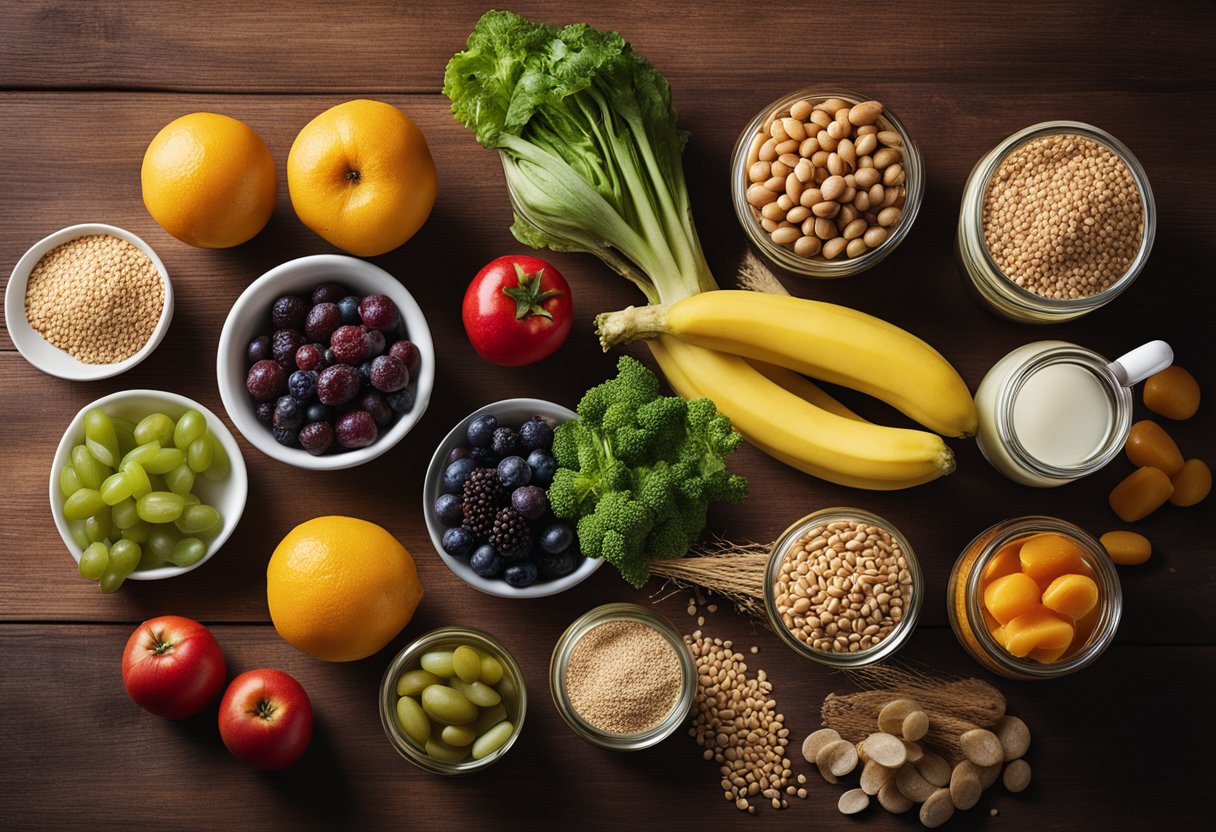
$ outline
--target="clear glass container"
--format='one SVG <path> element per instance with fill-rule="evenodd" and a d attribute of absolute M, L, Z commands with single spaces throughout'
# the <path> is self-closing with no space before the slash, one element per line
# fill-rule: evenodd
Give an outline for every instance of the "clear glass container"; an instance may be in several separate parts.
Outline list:
<path fill-rule="evenodd" d="M 907 235 L 920 210 L 925 188 L 924 167 L 920 151 L 901 121 L 886 106 L 877 123 L 880 130 L 890 130 L 901 134 L 904 151 L 901 160 L 905 173 L 905 199 L 900 220 L 891 228 L 885 242 L 857 257 L 828 260 L 819 255 L 809 258 L 796 255 L 791 249 L 775 244 L 760 224 L 746 198 L 748 157 L 753 139 L 762 127 L 800 100 L 820 101 L 836 97 L 854 105 L 871 99 L 867 96 L 846 90 L 811 87 L 793 92 L 776 100 L 759 112 L 742 131 L 734 147 L 731 168 L 731 184 L 732 200 L 738 221 L 754 248 L 778 268 L 797 276 L 811 278 L 843 278 L 863 272 L 885 259 Z"/>
<path fill-rule="evenodd" d="M 619 751 L 634 751 L 651 747 L 671 735 L 683 722 L 691 709 L 697 686 L 697 673 L 692 653 L 675 627 L 665 618 L 642 606 L 628 603 L 611 603 L 594 608 L 574 621 L 557 641 L 551 659 L 549 679 L 552 696 L 558 712 L 574 732 L 587 741 L 603 748 Z M 622 734 L 605 731 L 584 720 L 571 705 L 566 686 L 566 670 L 572 651 L 582 637 L 597 626 L 612 621 L 636 621 L 651 627 L 670 643 L 679 661 L 683 679 L 680 693 L 673 708 L 663 720 L 645 731 L 633 734 Z"/>
<path fill-rule="evenodd" d="M 1133 401 L 1131 389 L 1120 383 L 1110 368 L 1108 359 L 1092 351 L 1068 342 L 1046 340 L 1031 343 L 1015 349 L 998 361 L 988 372 L 977 389 L 975 397 L 978 419 L 977 443 L 985 458 L 999 471 L 1011 480 L 1034 487 L 1051 487 L 1065 484 L 1098 471 L 1118 456 L 1127 438 L 1132 423 Z M 1028 450 L 1015 428 L 1015 407 L 1028 379 L 1047 366 L 1066 364 L 1083 369 L 1095 379 L 1105 397 L 1109 416 L 1105 436 L 1089 453 L 1066 465 L 1051 463 L 1038 458 Z"/>
<path fill-rule="evenodd" d="M 982 532 L 971 541 L 956 561 L 947 583 L 947 610 L 952 629 L 965 650 L 985 668 L 1009 678 L 1022 679 L 1045 679 L 1068 675 L 1094 662 L 1113 641 L 1121 615 L 1122 603 L 1121 587 L 1114 565 L 1098 541 L 1079 527 L 1060 519 L 1044 516 L 1028 516 L 999 522 Z M 1081 643 L 1069 647 L 1065 657 L 1051 664 L 1042 664 L 1031 659 L 1012 656 L 990 633 L 982 606 L 981 576 L 988 563 L 1006 544 L 1023 537 L 1046 532 L 1055 532 L 1070 538 L 1082 547 L 1085 562 L 1099 588 L 1099 600 L 1094 612 L 1078 623 L 1078 630 L 1084 625 L 1088 630 Z"/>
<path fill-rule="evenodd" d="M 888 659 L 904 646 L 915 629 L 923 603 L 924 585 L 922 570 L 908 541 L 895 527 L 881 517 L 861 509 L 848 507 L 831 507 L 809 514 L 792 525 L 778 538 L 771 551 L 766 571 L 764 590 L 764 602 L 771 628 L 789 646 L 801 656 L 832 667 L 841 668 L 857 668 Z M 889 533 L 902 550 L 910 577 L 911 589 L 905 603 L 902 619 L 886 637 L 868 649 L 842 653 L 819 650 L 800 640 L 786 627 L 777 605 L 775 585 L 783 563 L 808 530 L 837 521 L 851 521 L 879 527 Z"/>
<path fill-rule="evenodd" d="M 381 723 L 388 740 L 400 755 L 418 767 L 433 773 L 445 775 L 462 775 L 475 772 L 494 764 L 511 750 L 522 730 L 527 708 L 526 688 L 523 673 L 515 659 L 500 642 L 484 631 L 466 626 L 447 626 L 429 632 L 405 646 L 390 662 L 382 679 L 379 695 L 379 706 Z M 503 682 L 509 682 L 509 687 L 499 684 L 508 719 L 514 726 L 514 732 L 502 747 L 480 760 L 467 759 L 457 763 L 450 763 L 433 758 L 411 742 L 399 727 L 396 716 L 396 682 L 401 673 L 418 667 L 422 654 L 433 650 L 452 649 L 464 643 L 494 657 L 503 666 Z"/>
<path fill-rule="evenodd" d="M 956 258 L 966 286 L 982 305 L 1007 318 L 1022 322 L 1040 324 L 1057 323 L 1077 318 L 1105 305 L 1129 288 L 1146 264 L 1155 237 L 1156 209 L 1147 174 L 1130 150 L 1110 134 L 1094 126 L 1074 121 L 1051 121 L 1030 126 L 1007 137 L 976 163 L 964 186 L 955 244 Z M 1008 155 L 1027 142 L 1047 135 L 1076 135 L 1099 143 L 1118 156 L 1127 167 L 1139 191 L 1142 212 L 1143 228 L 1139 249 L 1127 271 L 1108 288 L 1090 296 L 1072 299 L 1048 298 L 1018 286 L 996 264 L 984 239 L 982 215 L 984 202 L 991 179 Z"/>

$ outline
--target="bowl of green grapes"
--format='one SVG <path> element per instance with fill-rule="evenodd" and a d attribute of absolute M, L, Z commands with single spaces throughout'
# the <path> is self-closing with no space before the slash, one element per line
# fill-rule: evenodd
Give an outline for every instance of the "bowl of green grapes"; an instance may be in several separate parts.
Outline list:
<path fill-rule="evenodd" d="M 55 523 L 83 578 L 97 583 L 103 592 L 114 592 L 127 580 L 158 580 L 184 574 L 207 562 L 232 534 L 244 509 L 248 488 L 247 473 L 239 446 L 223 423 L 209 409 L 186 397 L 162 391 L 132 390 L 112 394 L 88 404 L 72 419 L 57 448 L 50 476 L 50 502 Z"/>

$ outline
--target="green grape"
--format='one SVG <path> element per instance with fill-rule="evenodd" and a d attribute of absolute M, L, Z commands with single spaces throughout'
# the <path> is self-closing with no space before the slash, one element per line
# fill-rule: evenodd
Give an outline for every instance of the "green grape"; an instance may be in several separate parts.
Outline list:
<path fill-rule="evenodd" d="M 133 572 L 138 565 L 142 554 L 140 545 L 136 542 L 128 539 L 116 541 L 111 547 L 109 554 L 109 565 L 107 571 L 119 573 L 125 576 Z"/>
<path fill-rule="evenodd" d="M 141 445 L 157 441 L 161 447 L 168 447 L 172 445 L 175 428 L 174 420 L 162 413 L 152 413 L 145 417 L 135 426 L 134 433 L 135 441 Z"/>
<path fill-rule="evenodd" d="M 184 505 L 187 507 L 201 504 L 200 498 L 194 493 L 183 494 Z"/>
<path fill-rule="evenodd" d="M 121 469 L 133 462 L 137 462 L 143 465 L 157 453 L 161 448 L 159 441 L 155 440 L 151 442 L 139 445 L 127 453 L 120 462 L 119 467 Z"/>
<path fill-rule="evenodd" d="M 213 462 L 213 445 L 208 434 L 204 436 L 192 442 L 187 450 L 187 462 L 191 470 L 197 473 L 205 472 Z"/>
<path fill-rule="evenodd" d="M 134 498 L 129 498 L 112 507 L 113 526 L 120 530 L 128 528 L 139 522 L 139 518 L 137 510 L 136 502 Z"/>
<path fill-rule="evenodd" d="M 173 443 L 179 450 L 186 451 L 193 442 L 204 437 L 207 431 L 206 419 L 201 412 L 191 409 L 180 417 L 175 428 L 173 436 Z"/>
<path fill-rule="evenodd" d="M 144 549 L 144 558 L 141 564 L 141 568 L 146 568 L 146 562 L 152 562 L 158 564 L 169 561 L 175 545 L 182 538 L 172 524 L 159 524 L 155 526 Z"/>
<path fill-rule="evenodd" d="M 153 491 L 168 491 L 168 489 L 163 476 L 159 475 L 155 475 L 149 472 L 149 479 Z M 145 472 L 147 469 L 145 465 Z"/>
<path fill-rule="evenodd" d="M 196 537 L 186 537 L 175 544 L 170 560 L 175 565 L 181 567 L 193 565 L 201 560 L 206 552 L 206 545 Z"/>
<path fill-rule="evenodd" d="M 134 424 L 127 420 L 122 418 L 112 417 L 111 421 L 113 423 L 118 442 L 119 454 L 124 455 L 134 448 L 137 444 L 134 438 Z"/>
<path fill-rule="evenodd" d="M 112 506 L 133 495 L 131 478 L 125 473 L 120 472 L 111 475 L 103 482 L 100 491 L 101 497 L 105 504 Z"/>
<path fill-rule="evenodd" d="M 141 520 L 135 524 L 121 531 L 121 538 L 130 541 L 140 544 L 148 542 L 152 533 L 153 528 L 152 524 Z"/>
<path fill-rule="evenodd" d="M 83 420 L 87 447 L 102 464 L 112 467 L 116 466 L 121 456 L 119 449 L 117 434 L 112 420 L 104 412 L 97 408 L 93 408 L 85 413 Z"/>
<path fill-rule="evenodd" d="M 112 472 L 109 468 L 101 463 L 93 456 L 85 445 L 76 445 L 72 450 L 70 455 L 72 466 L 82 486 L 86 488 L 99 489 L 105 478 Z"/>
<path fill-rule="evenodd" d="M 109 554 L 107 546 L 100 542 L 94 542 L 83 551 L 79 564 L 79 574 L 88 580 L 93 581 L 99 580 L 108 568 L 109 560 Z"/>
<path fill-rule="evenodd" d="M 84 486 L 73 467 L 69 463 L 61 470 L 59 480 L 59 485 L 61 493 L 64 497 L 68 497 Z"/>
<path fill-rule="evenodd" d="M 111 570 L 107 570 L 102 576 L 99 582 L 99 587 L 102 592 L 107 594 L 115 592 L 125 581 L 127 575 L 117 573 Z"/>
<path fill-rule="evenodd" d="M 142 465 L 138 462 L 129 462 L 122 469 L 124 474 L 131 484 L 131 495 L 136 498 L 143 496 L 152 490 L 152 485 L 148 475 Z"/>
<path fill-rule="evenodd" d="M 195 474 L 187 464 L 183 463 L 165 474 L 164 478 L 170 492 L 179 495 L 184 495 L 192 491 L 195 479 Z"/>
<path fill-rule="evenodd" d="M 110 537 L 113 529 L 112 518 L 112 509 L 107 507 L 85 520 L 84 527 L 85 534 L 90 542 L 96 542 L 104 540 Z"/>
<path fill-rule="evenodd" d="M 162 475 L 181 465 L 185 462 L 185 454 L 182 450 L 172 447 L 163 447 L 145 461 L 141 463 L 148 474 Z"/>
<path fill-rule="evenodd" d="M 185 534 L 192 535 L 208 531 L 220 523 L 221 518 L 217 510 L 210 506 L 200 504 L 188 506 L 184 509 L 181 517 L 175 522 L 176 528 Z"/>
<path fill-rule="evenodd" d="M 150 523 L 162 523 L 171 522 L 180 517 L 184 508 L 184 501 L 181 495 L 174 493 L 162 491 L 153 491 L 137 499 L 136 504 L 137 512 L 140 519 Z"/>
<path fill-rule="evenodd" d="M 92 542 L 88 537 L 85 527 L 85 521 L 70 521 L 68 524 L 70 535 L 79 548 L 84 549 L 88 547 Z"/>
<path fill-rule="evenodd" d="M 83 520 L 101 510 L 105 505 L 99 490 L 87 488 L 81 488 L 68 497 L 63 506 L 63 514 L 67 520 Z"/>
<path fill-rule="evenodd" d="M 203 473 L 206 478 L 213 481 L 221 481 L 227 479 L 231 471 L 231 461 L 220 439 L 213 433 L 209 432 L 208 437 L 212 446 L 213 457 L 211 465 Z"/>

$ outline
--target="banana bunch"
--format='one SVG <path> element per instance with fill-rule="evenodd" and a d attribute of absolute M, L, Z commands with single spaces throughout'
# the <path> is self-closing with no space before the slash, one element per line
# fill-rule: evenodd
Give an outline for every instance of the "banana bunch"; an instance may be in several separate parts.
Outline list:
<path fill-rule="evenodd" d="M 670 384 L 684 398 L 709 397 L 751 443 L 775 458 L 802 471 L 838 484 L 874 490 L 898 490 L 930 481 L 954 470 L 953 453 L 938 434 L 966 437 L 975 433 L 977 419 L 973 399 L 961 377 L 937 351 L 915 336 L 880 319 L 842 306 L 788 296 L 749 291 L 717 290 L 694 295 L 669 305 L 638 306 L 596 317 L 603 348 L 645 338 Z M 808 380 L 805 375 L 858 390 L 890 404 L 932 431 L 886 427 L 867 422 Z"/>

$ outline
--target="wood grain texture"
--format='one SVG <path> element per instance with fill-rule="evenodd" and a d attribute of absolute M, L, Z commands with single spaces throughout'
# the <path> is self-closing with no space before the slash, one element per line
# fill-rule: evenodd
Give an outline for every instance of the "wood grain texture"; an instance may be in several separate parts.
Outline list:
<path fill-rule="evenodd" d="M 230 2 L 80 4 L 34 0 L 0 7 L 0 276 L 43 235 L 78 221 L 110 222 L 140 234 L 159 252 L 172 277 L 178 309 L 167 339 L 143 365 L 116 379 L 77 385 L 38 374 L 0 333 L 0 406 L 6 430 L 0 461 L 12 484 L 0 511 L 0 697 L 0 732 L 8 752 L 0 765 L 0 829 L 370 828 L 428 813 L 435 828 L 487 826 L 501 808 L 502 829 L 549 822 L 595 828 L 838 827 L 837 790 L 812 778 L 810 801 L 745 819 L 723 802 L 714 770 L 686 736 L 639 755 L 612 755 L 586 746 L 561 724 L 545 690 L 548 658 L 556 637 L 582 610 L 614 599 L 650 603 L 659 585 L 633 592 L 606 567 L 571 593 L 527 603 L 481 596 L 451 576 L 431 547 L 420 512 L 422 475 L 435 445 L 455 421 L 487 401 L 533 395 L 574 407 L 582 390 L 613 372 L 591 333 L 594 313 L 638 302 L 637 291 L 587 256 L 546 254 L 573 283 L 575 332 L 556 358 L 531 367 L 503 371 L 475 356 L 459 322 L 459 302 L 469 277 L 491 257 L 523 248 L 509 236 L 510 209 L 498 161 L 452 120 L 439 89 L 443 66 L 483 9 L 472 3 L 297 2 L 268 8 Z M 866 25 L 886 39 L 863 49 L 852 21 L 824 8 L 766 2 L 743 4 L 520 2 L 511 7 L 549 22 L 583 21 L 620 30 L 670 78 L 682 126 L 692 133 L 685 159 L 698 228 L 719 281 L 727 287 L 746 245 L 729 203 L 728 165 L 738 132 L 755 111 L 789 88 L 818 82 L 856 87 L 893 107 L 919 144 L 929 173 L 924 205 L 913 231 L 897 252 L 866 275 L 835 282 L 784 281 L 797 294 L 847 304 L 905 326 L 943 351 L 973 389 L 996 359 L 1027 341 L 1062 337 L 1112 357 L 1150 338 L 1166 337 L 1206 391 L 1216 391 L 1208 273 L 1216 252 L 1200 138 L 1216 128 L 1216 78 L 1206 47 L 1216 11 L 1200 4 L 933 3 L 867 8 Z M 263 457 L 238 435 L 249 468 L 252 497 L 238 531 L 212 561 L 181 579 L 135 584 L 108 598 L 75 576 L 46 504 L 49 463 L 63 429 L 79 407 L 116 390 L 149 386 L 192 396 L 222 415 L 213 369 L 220 327 L 233 301 L 252 279 L 286 259 L 335 250 L 300 224 L 291 209 L 283 169 L 295 133 L 318 112 L 355 95 L 382 98 L 410 113 L 427 135 L 442 182 L 434 215 L 407 246 L 376 259 L 418 298 L 435 336 L 440 371 L 427 415 L 401 444 L 368 466 L 326 474 L 297 471 Z M 1125 608 L 1117 643 L 1097 665 L 1069 679 L 1043 684 L 998 683 L 1034 733 L 1035 787 L 1018 798 L 997 789 L 950 827 L 1071 829 L 1099 819 L 1107 829 L 1140 829 L 1165 818 L 1184 829 L 1197 824 L 1201 790 L 1178 782 L 1178 760 L 1194 785 L 1216 773 L 1201 749 L 1216 663 L 1215 507 L 1211 502 L 1188 510 L 1168 507 L 1135 526 L 1155 542 L 1150 564 L 1122 571 Z M 375 687 L 393 649 L 349 666 L 318 663 L 286 646 L 267 623 L 264 567 L 278 539 L 296 523 L 324 513 L 353 514 L 382 524 L 414 552 L 428 595 L 394 648 L 435 626 L 463 622 L 494 631 L 521 659 L 532 696 L 527 728 L 510 761 L 474 779 L 451 781 L 425 775 L 397 758 L 383 737 L 375 711 Z M 962 184 L 975 161 L 1002 137 L 1030 123 L 1058 117 L 1096 123 L 1129 144 L 1149 173 L 1158 207 L 1158 242 L 1138 284 L 1112 305 L 1068 325 L 1033 328 L 1002 321 L 978 308 L 962 290 L 951 251 Z M 1048 492 L 1019 487 L 994 473 L 971 442 L 953 441 L 959 471 L 931 485 L 886 495 L 845 489 L 804 477 L 745 446 L 733 462 L 753 483 L 746 505 L 713 509 L 708 531 L 738 539 L 769 540 L 800 515 L 828 505 L 860 505 L 889 519 L 909 538 L 924 566 L 927 590 L 921 628 L 905 655 L 945 671 L 982 675 L 945 626 L 944 587 L 951 564 L 970 538 L 998 519 L 1034 513 L 1055 514 L 1098 533 L 1118 526 L 1105 496 L 1131 466 L 1122 459 L 1087 480 Z M 122 645 L 136 621 L 167 612 L 213 624 L 234 671 L 272 665 L 297 675 L 314 698 L 320 726 L 315 746 L 297 769 L 268 778 L 230 760 L 213 729 L 214 712 L 176 725 L 142 714 L 124 697 L 118 674 Z M 252 242 L 227 252 L 190 249 L 155 226 L 139 199 L 139 166 L 146 143 L 169 119 L 198 110 L 230 113 L 258 129 L 280 165 L 279 204 L 268 228 Z M 800 659 L 724 606 L 705 630 L 762 647 L 753 665 L 769 671 L 796 740 L 816 726 L 821 696 L 849 684 Z M 1216 461 L 1216 433 L 1206 405 L 1196 420 L 1167 426 L 1187 455 Z M 1122 738 L 1140 730 L 1159 747 L 1161 766 L 1129 767 Z M 874 420 L 906 424 L 887 409 L 845 394 L 846 401 Z M 658 605 L 686 631 L 685 592 Z M 871 810 L 862 822 L 882 830 L 916 826 Z M 774 60 L 810 49 L 811 58 L 775 76 Z M 149 783 L 170 784 L 172 800 L 148 798 Z M 1169 113 L 1186 113 L 1185 129 L 1163 129 Z M 1152 795 L 1176 795 L 1162 814 Z"/>

